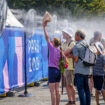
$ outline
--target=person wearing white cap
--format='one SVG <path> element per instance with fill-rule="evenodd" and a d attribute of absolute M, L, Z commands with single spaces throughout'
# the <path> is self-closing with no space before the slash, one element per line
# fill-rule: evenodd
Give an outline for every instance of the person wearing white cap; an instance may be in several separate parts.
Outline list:
<path fill-rule="evenodd" d="M 68 98 L 68 103 L 65 105 L 72 105 L 70 104 L 75 105 L 75 95 L 74 80 L 74 68 L 73 59 L 68 57 L 66 54 L 67 54 L 69 50 L 73 48 L 75 44 L 76 43 L 72 40 L 73 32 L 71 28 L 67 28 L 62 31 L 63 37 L 63 38 L 66 40 L 62 46 L 62 50 L 63 50 L 65 55 L 66 55 L 66 58 L 68 63 L 68 67 L 66 71 L 64 73 L 64 77 L 65 83 L 64 84 L 66 87 Z"/>
<path fill-rule="evenodd" d="M 105 62 L 105 55 L 103 55 L 104 48 L 102 44 L 100 43 L 102 42 L 97 42 L 96 41 L 95 46 L 97 49 L 97 58 L 96 63 L 93 67 L 93 77 L 95 92 L 95 97 L 97 105 L 101 105 L 99 103 L 99 97 L 100 91 L 102 93 L 104 101 L 105 101 L 105 91 L 103 87 L 104 85 L 104 76 Z"/>

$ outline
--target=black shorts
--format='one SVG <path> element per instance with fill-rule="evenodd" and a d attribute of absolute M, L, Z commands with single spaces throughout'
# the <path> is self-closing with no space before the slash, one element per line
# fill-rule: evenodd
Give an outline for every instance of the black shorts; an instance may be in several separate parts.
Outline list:
<path fill-rule="evenodd" d="M 101 91 L 103 89 L 104 85 L 104 76 L 93 76 L 94 86 L 95 89 L 99 91 Z"/>
<path fill-rule="evenodd" d="M 53 67 L 49 67 L 48 74 L 48 81 L 49 83 L 53 83 L 60 82 L 61 78 L 61 71 L 58 69 Z"/>

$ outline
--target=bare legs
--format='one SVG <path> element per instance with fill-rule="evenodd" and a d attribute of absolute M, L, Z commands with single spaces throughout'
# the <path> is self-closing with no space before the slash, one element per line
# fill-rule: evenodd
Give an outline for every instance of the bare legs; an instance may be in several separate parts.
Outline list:
<path fill-rule="evenodd" d="M 95 91 L 95 97 L 97 105 L 99 105 L 99 96 L 100 92 L 96 90 Z M 104 102 L 105 100 L 105 91 L 103 89 L 101 92 L 103 96 Z"/>
<path fill-rule="evenodd" d="M 59 105 L 60 99 L 59 84 L 60 83 L 49 83 L 49 86 L 51 95 L 51 99 L 52 105 Z"/>
<path fill-rule="evenodd" d="M 93 95 L 93 86 L 94 82 L 93 84 L 93 78 L 91 76 L 89 79 L 89 86 L 91 95 Z"/>
<path fill-rule="evenodd" d="M 67 86 L 66 88 L 68 96 L 68 100 L 71 101 L 75 101 L 75 90 L 74 86 Z"/>

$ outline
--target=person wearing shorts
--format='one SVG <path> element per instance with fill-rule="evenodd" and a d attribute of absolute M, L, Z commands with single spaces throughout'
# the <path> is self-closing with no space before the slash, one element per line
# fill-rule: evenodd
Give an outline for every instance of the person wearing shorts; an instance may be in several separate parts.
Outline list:
<path fill-rule="evenodd" d="M 48 76 L 49 77 L 48 80 L 49 83 L 53 83 L 58 82 L 59 83 L 61 79 L 61 74 L 60 70 L 54 67 L 49 67 Z"/>
<path fill-rule="evenodd" d="M 51 97 L 51 101 L 52 105 L 59 105 L 60 101 L 60 97 L 59 88 L 61 76 L 61 72 L 59 68 L 60 53 L 60 49 L 58 48 L 61 44 L 60 40 L 56 38 L 53 38 L 52 42 L 50 42 L 46 29 L 47 23 L 46 21 L 44 24 L 43 22 L 43 27 L 46 40 L 48 45 L 49 53 L 49 58 L 48 73 L 48 82 L 50 90 Z M 63 54 L 63 58 L 65 58 L 64 56 Z"/>
<path fill-rule="evenodd" d="M 90 45 L 94 45 L 96 42 L 100 42 L 102 38 L 102 33 L 100 31 L 96 31 L 94 32 L 94 36 L 90 41 Z M 90 67 L 91 72 L 89 76 L 89 85 L 90 91 L 92 98 L 94 96 L 93 89 L 94 85 L 93 80 L 93 75 L 92 71 L 93 71 L 92 67 Z"/>
<path fill-rule="evenodd" d="M 104 101 L 105 101 L 105 97 L 104 82 L 104 76 L 105 62 L 105 55 L 102 54 L 104 50 L 104 49 L 103 45 L 99 42 L 96 42 L 95 45 L 97 49 L 97 58 L 96 63 L 93 67 L 93 79 L 94 83 L 95 93 L 96 104 L 99 105 L 100 105 L 99 102 L 99 97 L 100 91 L 102 93 Z"/>
<path fill-rule="evenodd" d="M 65 105 L 71 105 L 71 104 L 75 105 L 75 95 L 74 80 L 74 66 L 73 59 L 68 57 L 69 56 L 65 54 L 69 53 L 67 52 L 74 47 L 75 43 L 72 39 L 72 35 L 73 35 L 72 29 L 68 28 L 67 28 L 62 31 L 63 35 L 63 38 L 66 40 L 62 46 L 62 50 L 63 50 L 65 55 L 66 55 L 66 59 L 68 64 L 68 68 L 67 69 L 64 73 L 64 85 L 66 88 L 67 93 L 68 97 L 68 103 Z"/>

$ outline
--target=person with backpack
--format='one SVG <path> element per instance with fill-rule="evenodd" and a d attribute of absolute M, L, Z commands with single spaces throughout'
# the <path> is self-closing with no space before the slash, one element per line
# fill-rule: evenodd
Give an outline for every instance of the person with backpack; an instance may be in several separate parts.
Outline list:
<path fill-rule="evenodd" d="M 104 76 L 105 62 L 105 55 L 103 55 L 104 48 L 102 44 L 100 43 L 102 42 L 96 42 L 95 45 L 97 49 L 97 58 L 96 63 L 93 67 L 93 79 L 94 83 L 95 93 L 96 104 L 99 105 L 100 105 L 99 102 L 99 94 L 102 93 L 104 101 L 105 101 L 105 91 L 103 85 L 104 87 Z"/>
<path fill-rule="evenodd" d="M 75 34 L 75 41 L 77 42 L 75 46 L 74 46 L 72 50 L 73 54 L 73 58 L 75 63 L 75 85 L 77 88 L 78 93 L 80 101 L 80 105 L 90 105 L 91 103 L 90 91 L 88 81 L 88 76 L 90 73 L 90 71 L 89 66 L 85 66 L 83 63 L 83 60 L 81 60 L 85 58 L 86 49 L 88 45 L 86 41 L 85 40 L 85 36 L 84 32 L 83 32 L 80 30 L 78 30 Z"/>
<path fill-rule="evenodd" d="M 102 33 L 99 31 L 95 31 L 94 33 L 94 37 L 91 39 L 89 44 L 92 45 L 93 45 L 97 42 L 100 42 L 102 38 Z M 93 72 L 92 68 L 91 66 L 90 70 L 91 68 L 91 74 L 89 76 L 89 86 L 92 98 L 94 96 L 93 92 L 94 82 L 93 84 L 93 79 L 92 70 Z"/>
<path fill-rule="evenodd" d="M 67 69 L 64 73 L 64 81 L 65 79 L 64 84 L 65 82 L 64 86 L 65 85 L 68 97 L 68 103 L 65 105 L 75 105 L 75 95 L 74 80 L 74 66 L 73 59 L 68 57 L 67 55 L 66 57 L 66 59 L 68 64 L 68 68 Z M 68 51 L 68 50 L 73 48 L 75 44 L 75 43 L 72 39 L 73 33 L 72 29 L 68 28 L 64 29 L 62 32 L 63 36 L 64 37 L 62 38 L 66 40 L 62 46 L 62 49 L 65 55 L 66 55 L 66 54 Z"/>
<path fill-rule="evenodd" d="M 43 27 L 46 40 L 48 44 L 49 52 L 49 58 L 48 73 L 48 80 L 51 96 L 51 101 L 52 105 L 59 105 L 60 101 L 60 96 L 59 89 L 61 77 L 61 72 L 59 67 L 60 55 L 61 52 L 59 48 L 58 48 L 61 44 L 60 40 L 56 38 L 55 39 L 54 37 L 52 42 L 50 42 L 49 37 L 46 30 L 47 22 L 46 20 L 43 24 Z M 65 60 L 65 57 L 63 53 L 62 55 Z"/>

